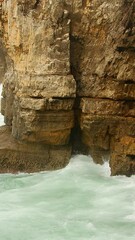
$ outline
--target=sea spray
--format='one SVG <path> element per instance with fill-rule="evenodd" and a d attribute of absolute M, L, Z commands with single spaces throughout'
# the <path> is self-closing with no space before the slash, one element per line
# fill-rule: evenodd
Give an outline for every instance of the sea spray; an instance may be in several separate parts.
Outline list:
<path fill-rule="evenodd" d="M 135 240 L 135 198 L 134 194 L 135 190 L 135 176 L 128 178 L 123 176 L 111 177 L 110 178 L 108 162 L 102 166 L 94 164 L 91 158 L 81 155 L 79 155 L 72 158 L 68 166 L 64 169 L 53 171 L 31 174 L 20 174 L 16 175 L 8 174 L 0 175 L 0 227 L 1 239 L 20 240 L 45 240 L 43 239 L 52 240 L 90 240 L 106 240 L 110 239 L 115 240 Z"/>

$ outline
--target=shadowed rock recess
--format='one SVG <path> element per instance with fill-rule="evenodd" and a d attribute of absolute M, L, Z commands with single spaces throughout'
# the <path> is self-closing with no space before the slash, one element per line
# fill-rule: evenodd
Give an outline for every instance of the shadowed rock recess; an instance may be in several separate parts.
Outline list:
<path fill-rule="evenodd" d="M 62 168 L 68 163 L 72 152 L 90 153 L 97 164 L 103 162 L 103 157 L 109 154 L 112 175 L 123 174 L 129 176 L 135 173 L 135 54 L 135 0 L 26 0 L 5 0 L 0 2 L 0 35 L 1 39 L 0 50 L 0 70 L 1 82 L 5 71 L 1 105 L 1 109 L 6 125 L 0 128 L 0 172 L 10 172 L 25 171 L 29 172 Z"/>

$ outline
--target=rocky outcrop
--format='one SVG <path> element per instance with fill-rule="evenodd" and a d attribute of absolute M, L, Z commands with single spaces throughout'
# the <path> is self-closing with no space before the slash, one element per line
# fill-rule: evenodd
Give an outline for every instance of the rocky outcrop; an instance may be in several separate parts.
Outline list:
<path fill-rule="evenodd" d="M 2 4 L 2 36 L 5 47 L 4 51 L 6 56 L 6 65 L 7 71 L 5 77 L 2 104 L 2 112 L 5 117 L 6 128 L 5 133 L 0 133 L 8 135 L 12 143 L 9 152 L 12 151 L 15 157 L 11 157 L 8 153 L 6 159 L 6 163 L 4 159 L 6 145 L 1 143 L 0 155 L 2 171 L 7 171 L 5 166 L 9 166 L 8 170 L 19 170 L 19 164 L 23 165 L 22 170 L 33 171 L 47 169 L 49 168 L 47 163 L 49 160 L 49 167 L 53 165 L 57 168 L 62 167 L 66 165 L 71 153 L 71 144 L 75 150 L 83 151 L 84 149 L 90 152 L 96 162 L 102 163 L 103 156 L 110 151 L 110 164 L 112 171 L 112 175 L 123 174 L 130 175 L 135 173 L 135 120 L 135 79 L 134 75 L 135 39 L 135 28 L 134 17 L 135 5 L 134 0 L 127 1 L 123 0 L 112 1 L 102 0 L 83 1 L 81 0 L 30 0 L 4 0 Z"/>
<path fill-rule="evenodd" d="M 16 141 L 11 135 L 11 128 L 6 126 L 2 126 L 0 129 L 0 137 L 1 135 L 0 142 L 0 173 L 10 172 L 14 173 L 21 172 L 31 172 L 47 170 L 55 170 L 66 166 L 69 161 L 69 160 L 71 153 L 71 147 L 67 145 L 65 146 L 49 146 L 42 144 L 38 144 L 34 142 L 33 143 Z"/>
<path fill-rule="evenodd" d="M 6 71 L 6 60 L 5 53 L 1 38 L 3 33 L 2 18 L 2 3 L 0 0 L 0 84 L 4 79 L 4 75 Z"/>
<path fill-rule="evenodd" d="M 135 173 L 135 147 L 134 143 L 135 135 L 135 79 L 134 72 L 135 68 L 134 64 L 135 54 L 135 24 L 134 20 L 135 8 L 135 1 L 132 0 L 128 1 L 121 0 L 117 1 L 105 1 L 107 0 L 99 1 L 83 1 L 84 4 L 76 9 L 75 13 L 73 13 L 71 24 L 72 33 L 71 40 L 71 48 L 72 52 L 71 57 L 72 71 L 77 83 L 77 98 L 80 99 L 80 110 L 81 112 L 79 120 L 82 134 L 82 140 L 88 147 L 96 161 L 101 162 L 102 160 L 102 156 L 105 152 L 110 151 L 110 164 L 112 172 L 112 175 L 123 174 L 129 175 Z"/>
<path fill-rule="evenodd" d="M 69 7 L 68 3 L 61 1 L 34 1 L 9 0 L 3 2 L 3 37 L 8 56 L 10 60 L 8 65 L 8 69 L 5 77 L 2 104 L 2 112 L 5 117 L 5 123 L 12 131 L 7 130 L 5 135 L 9 137 L 11 143 L 6 147 L 2 140 L 0 153 L 1 165 L 1 171 L 20 170 L 20 163 L 23 171 L 37 171 L 45 169 L 56 169 L 65 166 L 71 155 L 70 136 L 71 130 L 74 126 L 74 114 L 73 109 L 76 92 L 76 83 L 74 78 L 70 71 L 70 47 L 69 34 L 70 30 Z M 6 153 L 6 164 L 5 161 L 5 148 L 9 149 Z"/>

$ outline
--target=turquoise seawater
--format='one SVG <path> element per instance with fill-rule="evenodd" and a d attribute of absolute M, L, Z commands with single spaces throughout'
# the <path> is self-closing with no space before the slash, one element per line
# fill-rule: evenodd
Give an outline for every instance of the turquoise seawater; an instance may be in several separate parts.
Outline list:
<path fill-rule="evenodd" d="M 19 174 L 15 175 L 11 174 L 0 174 L 0 240 L 122 240 L 135 240 L 135 176 L 128 178 L 124 176 L 110 177 L 110 170 L 107 162 L 102 166 L 94 164 L 91 158 L 83 155 L 79 155 L 71 158 L 69 165 L 65 168 L 60 170 L 29 174 Z"/>

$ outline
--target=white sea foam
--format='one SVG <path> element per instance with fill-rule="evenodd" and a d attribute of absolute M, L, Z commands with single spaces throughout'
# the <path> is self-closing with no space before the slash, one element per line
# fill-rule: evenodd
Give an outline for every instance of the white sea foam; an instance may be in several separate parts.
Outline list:
<path fill-rule="evenodd" d="M 22 174 L 16 175 L 8 174 L 0 175 L 0 229 L 1 239 L 20 240 L 68 240 L 109 240 L 107 239 L 116 240 L 135 240 L 135 220 L 134 216 L 135 208 L 135 177 L 128 178 L 123 176 L 111 177 L 109 175 L 109 167 L 107 163 L 102 166 L 94 164 L 91 158 L 81 155 L 72 158 L 67 168 L 61 170 L 31 174 Z"/>

